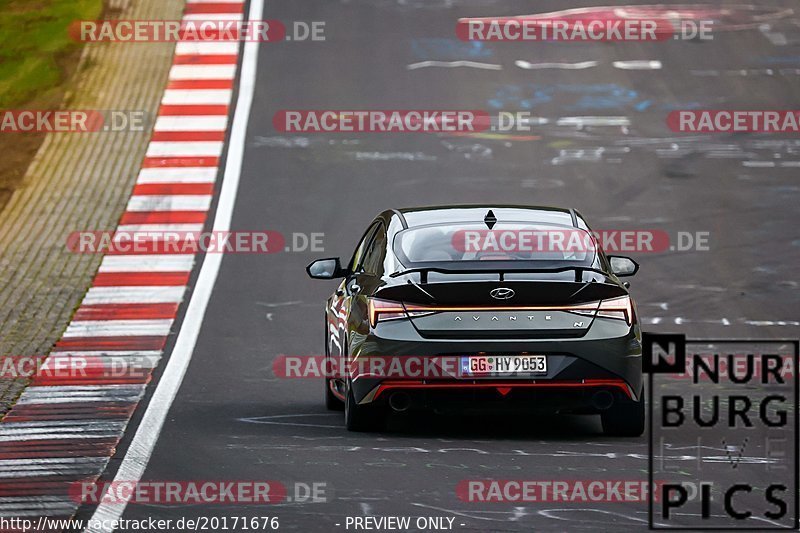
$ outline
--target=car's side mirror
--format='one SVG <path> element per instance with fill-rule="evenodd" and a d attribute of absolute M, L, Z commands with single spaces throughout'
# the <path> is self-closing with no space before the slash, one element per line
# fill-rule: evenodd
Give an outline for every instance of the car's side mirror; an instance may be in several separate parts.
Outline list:
<path fill-rule="evenodd" d="M 340 259 L 338 258 L 332 258 L 320 259 L 313 262 L 306 267 L 306 271 L 311 278 L 320 279 L 335 279 L 344 277 L 348 274 L 341 268 Z"/>
<path fill-rule="evenodd" d="M 633 259 L 622 256 L 609 256 L 608 258 L 610 262 L 611 269 L 614 274 L 621 277 L 635 275 L 639 269 L 639 265 Z"/>

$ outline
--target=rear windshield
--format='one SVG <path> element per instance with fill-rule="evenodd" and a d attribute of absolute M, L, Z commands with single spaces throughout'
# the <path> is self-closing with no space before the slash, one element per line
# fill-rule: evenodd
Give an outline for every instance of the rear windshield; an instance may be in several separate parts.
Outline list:
<path fill-rule="evenodd" d="M 585 230 L 567 226 L 524 222 L 498 222 L 491 230 L 483 223 L 438 224 L 411 228 L 400 232 L 396 235 L 393 246 L 395 253 L 403 264 L 426 263 L 450 263 L 467 262 L 475 264 L 488 261 L 531 261 L 565 263 L 572 265 L 591 265 L 596 257 L 596 242 L 592 235 Z"/>

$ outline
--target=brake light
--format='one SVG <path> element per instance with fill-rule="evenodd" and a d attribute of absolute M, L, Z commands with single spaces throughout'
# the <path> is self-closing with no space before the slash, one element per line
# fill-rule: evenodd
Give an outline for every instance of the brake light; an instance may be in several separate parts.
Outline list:
<path fill-rule="evenodd" d="M 401 318 L 405 318 L 406 316 L 402 303 L 371 298 L 368 301 L 368 307 L 370 322 L 373 327 L 380 321 Z"/>
<path fill-rule="evenodd" d="M 630 326 L 632 322 L 633 314 L 632 302 L 629 296 L 620 297 L 608 300 L 603 300 L 600 304 L 597 316 L 599 317 L 619 319 L 624 320 Z"/>
<path fill-rule="evenodd" d="M 629 325 L 632 323 L 633 315 L 632 303 L 629 295 L 608 300 L 563 306 L 500 307 L 433 307 L 410 304 L 372 298 L 368 299 L 368 309 L 370 322 L 373 327 L 380 321 L 423 316 L 443 311 L 496 310 L 502 311 L 531 310 L 543 310 L 564 311 L 586 316 L 609 318 L 623 320 Z"/>
<path fill-rule="evenodd" d="M 590 302 L 590 303 L 571 305 L 564 308 L 564 310 L 573 313 L 588 316 L 594 316 L 598 308 L 599 302 Z"/>
<path fill-rule="evenodd" d="M 378 322 L 388 320 L 423 316 L 435 313 L 436 309 L 423 306 L 403 304 L 399 302 L 370 298 L 368 301 L 368 308 L 371 325 L 374 327 Z"/>

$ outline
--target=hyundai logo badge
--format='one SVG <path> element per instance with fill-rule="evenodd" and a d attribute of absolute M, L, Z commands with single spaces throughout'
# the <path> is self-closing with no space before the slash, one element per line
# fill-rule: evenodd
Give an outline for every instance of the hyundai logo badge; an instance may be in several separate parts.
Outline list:
<path fill-rule="evenodd" d="M 490 296 L 495 299 L 502 300 L 506 300 L 514 297 L 515 291 L 509 288 L 500 287 L 494 289 L 490 291 Z"/>

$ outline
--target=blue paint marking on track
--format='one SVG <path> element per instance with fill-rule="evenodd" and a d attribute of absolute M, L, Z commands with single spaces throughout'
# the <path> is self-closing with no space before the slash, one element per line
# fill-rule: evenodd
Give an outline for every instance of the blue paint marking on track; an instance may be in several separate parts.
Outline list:
<path fill-rule="evenodd" d="M 763 57 L 758 61 L 762 64 L 783 64 L 800 65 L 800 56 L 767 56 L 769 57 Z"/>
<path fill-rule="evenodd" d="M 453 38 L 418 38 L 411 40 L 412 51 L 415 57 L 419 60 L 436 60 L 443 61 L 484 59 L 493 57 L 494 53 L 484 42 L 476 41 L 466 42 Z"/>
<path fill-rule="evenodd" d="M 570 100 L 564 103 L 564 108 L 572 110 L 587 110 L 632 108 L 641 103 L 640 97 L 637 91 L 613 83 L 611 84 L 556 84 L 552 85 L 540 84 L 514 84 L 502 86 L 488 102 L 491 107 L 497 109 L 533 109 L 538 106 L 552 102 L 555 98 Z"/>
<path fill-rule="evenodd" d="M 653 109 L 667 110 L 680 109 L 697 109 L 704 105 L 699 102 L 658 103 L 658 101 L 650 98 L 645 98 L 635 90 L 613 83 L 604 84 L 509 84 L 500 86 L 495 93 L 488 101 L 488 106 L 493 109 L 509 110 L 509 109 L 532 110 L 548 104 L 558 104 L 560 108 L 575 112 L 606 111 L 629 111 L 642 112 Z"/>

